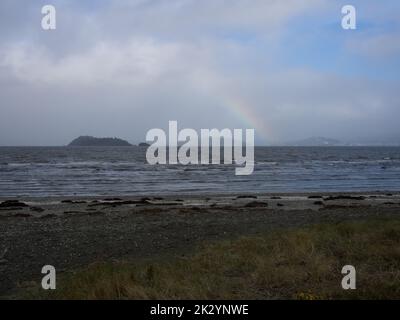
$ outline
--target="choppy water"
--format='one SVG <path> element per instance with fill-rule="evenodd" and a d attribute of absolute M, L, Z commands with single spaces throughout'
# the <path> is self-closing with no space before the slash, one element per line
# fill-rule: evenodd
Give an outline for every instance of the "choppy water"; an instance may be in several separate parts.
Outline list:
<path fill-rule="evenodd" d="M 193 166 L 173 165 L 151 166 L 146 163 L 145 148 L 129 147 L 1 147 L 0 152 L 0 197 L 14 196 L 131 195 L 160 194 L 254 192 L 298 192 L 321 191 L 400 191 L 400 147 L 257 147 L 255 151 L 255 172 L 249 176 L 234 176 L 235 165 L 199 165 Z"/>

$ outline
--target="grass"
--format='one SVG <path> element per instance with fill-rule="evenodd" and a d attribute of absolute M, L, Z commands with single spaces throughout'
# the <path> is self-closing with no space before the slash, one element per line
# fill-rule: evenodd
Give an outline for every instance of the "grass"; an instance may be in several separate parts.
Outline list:
<path fill-rule="evenodd" d="M 98 263 L 70 274 L 60 275 L 57 284 L 57 290 L 50 292 L 41 290 L 29 292 L 28 298 L 44 299 L 400 299 L 400 221 L 392 219 L 321 225 L 295 230 L 283 230 L 257 237 L 242 238 L 232 241 L 226 241 L 203 247 L 188 258 L 176 258 L 160 261 L 105 263 Z M 342 290 L 341 285 L 342 276 L 341 271 L 343 265 L 354 265 L 357 271 L 357 290 Z"/>

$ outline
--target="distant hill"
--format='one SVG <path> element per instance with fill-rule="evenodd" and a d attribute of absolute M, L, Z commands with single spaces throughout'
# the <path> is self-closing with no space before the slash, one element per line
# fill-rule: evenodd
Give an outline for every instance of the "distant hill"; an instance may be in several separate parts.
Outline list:
<path fill-rule="evenodd" d="M 98 138 L 90 136 L 80 136 L 72 141 L 68 146 L 132 146 L 130 143 L 124 140 L 117 138 Z"/>
<path fill-rule="evenodd" d="M 330 138 L 320 137 L 312 137 L 305 139 L 296 141 L 288 143 L 285 145 L 296 146 L 342 146 L 346 145 L 346 144 L 338 140 Z"/>

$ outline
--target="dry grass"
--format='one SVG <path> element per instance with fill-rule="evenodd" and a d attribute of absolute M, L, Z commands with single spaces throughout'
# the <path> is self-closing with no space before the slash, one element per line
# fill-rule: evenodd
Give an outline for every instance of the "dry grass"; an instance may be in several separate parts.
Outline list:
<path fill-rule="evenodd" d="M 162 261 L 135 263 L 129 262 L 109 264 L 96 264 L 78 272 L 60 277 L 55 291 L 44 295 L 43 291 L 30 293 L 29 298 L 74 299 L 283 299 L 400 299 L 400 220 L 387 221 L 375 220 L 371 221 L 323 225 L 297 230 L 284 230 L 259 237 L 242 238 L 234 241 L 223 242 L 202 248 L 194 255 L 185 259 L 173 259 Z M 341 290 L 341 268 L 348 264 L 354 265 L 357 270 L 357 290 Z"/>

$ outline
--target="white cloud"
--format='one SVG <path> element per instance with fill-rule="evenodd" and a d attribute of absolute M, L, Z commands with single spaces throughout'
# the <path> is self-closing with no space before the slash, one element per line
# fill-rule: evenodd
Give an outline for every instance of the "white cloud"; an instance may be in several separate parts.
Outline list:
<path fill-rule="evenodd" d="M 137 85 L 149 83 L 161 76 L 176 62 L 180 50 L 179 45 L 168 43 L 164 44 L 148 38 L 130 39 L 124 44 L 100 42 L 93 47 L 83 52 L 76 52 L 61 59 L 53 56 L 46 48 L 22 44 L 18 44 L 2 50 L 0 66 L 7 68 L 20 80 L 38 84 L 75 86 L 84 85 L 122 84 Z"/>

